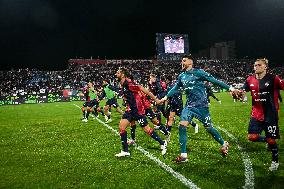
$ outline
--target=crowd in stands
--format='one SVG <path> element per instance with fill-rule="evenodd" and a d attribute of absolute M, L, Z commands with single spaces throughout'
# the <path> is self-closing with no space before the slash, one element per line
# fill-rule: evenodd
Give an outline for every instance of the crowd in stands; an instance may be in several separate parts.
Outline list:
<path fill-rule="evenodd" d="M 171 77 L 176 78 L 181 70 L 181 66 L 180 61 L 154 61 L 142 60 L 134 62 L 121 61 L 115 62 L 110 62 L 103 64 L 79 64 L 75 62 L 69 64 L 68 69 L 61 71 L 41 71 L 34 69 L 23 69 L 7 71 L 0 71 L 0 96 L 13 95 L 20 93 L 29 94 L 36 94 L 40 92 L 61 92 L 64 88 L 69 88 L 72 90 L 80 90 L 85 86 L 87 82 L 92 81 L 96 86 L 100 85 L 103 79 L 108 79 L 112 84 L 116 85 L 115 73 L 118 67 L 122 66 L 129 69 L 134 79 L 138 81 L 138 82 L 146 87 L 150 73 L 154 73 L 161 76 L 162 80 Z M 195 63 L 194 67 L 203 69 L 211 74 L 215 77 L 229 84 L 240 83 L 244 83 L 246 77 L 253 72 L 253 67 L 252 67 L 254 60 L 218 60 L 198 59 Z M 278 75 L 282 78 L 284 78 L 284 67 L 276 67 L 274 68 L 270 68 L 270 72 Z"/>

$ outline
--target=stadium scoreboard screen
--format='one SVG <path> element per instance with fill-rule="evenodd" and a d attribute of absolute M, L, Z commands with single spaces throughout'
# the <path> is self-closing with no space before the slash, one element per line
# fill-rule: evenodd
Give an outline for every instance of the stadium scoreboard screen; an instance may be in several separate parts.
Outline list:
<path fill-rule="evenodd" d="M 189 53 L 189 46 L 188 35 L 186 34 L 173 34 L 161 33 L 157 33 L 156 36 L 156 45 L 157 53 L 159 56 L 164 55 L 164 56 L 168 56 L 172 54 L 185 54 Z"/>

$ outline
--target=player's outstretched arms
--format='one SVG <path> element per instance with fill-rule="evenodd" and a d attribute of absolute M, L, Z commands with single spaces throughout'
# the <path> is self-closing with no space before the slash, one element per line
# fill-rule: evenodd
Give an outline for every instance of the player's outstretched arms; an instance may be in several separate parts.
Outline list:
<path fill-rule="evenodd" d="M 158 105 L 162 104 L 163 103 L 167 100 L 167 96 L 166 96 L 161 99 L 156 100 L 158 101 L 155 100 Z"/>
<path fill-rule="evenodd" d="M 157 103 L 159 99 L 154 95 L 152 94 L 154 93 L 152 93 L 147 89 L 142 86 L 139 86 L 140 90 L 147 95 L 150 96 L 151 100 L 152 99 Z"/>
<path fill-rule="evenodd" d="M 230 89 L 230 94 L 233 98 L 234 99 L 239 100 L 243 100 L 245 94 L 242 90 L 231 88 Z"/>

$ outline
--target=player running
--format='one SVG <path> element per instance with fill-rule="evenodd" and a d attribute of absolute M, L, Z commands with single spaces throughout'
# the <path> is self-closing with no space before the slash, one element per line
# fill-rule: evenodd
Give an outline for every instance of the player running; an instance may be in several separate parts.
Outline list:
<path fill-rule="evenodd" d="M 166 83 L 160 80 L 160 79 L 161 78 L 154 74 L 150 74 L 149 81 L 149 90 L 153 95 L 157 96 L 158 99 L 160 99 L 164 97 L 166 93 L 166 87 L 167 89 Z M 161 112 L 165 118 L 167 118 L 165 110 L 165 104 L 156 104 L 154 101 L 154 112 L 156 113 L 158 121 L 161 122 Z"/>
<path fill-rule="evenodd" d="M 151 122 L 159 128 L 159 129 L 166 137 L 167 142 L 169 142 L 170 138 L 170 133 L 165 127 L 157 118 L 156 113 L 155 115 L 151 108 L 151 104 L 149 100 L 147 98 L 146 94 L 142 92 L 138 93 L 141 95 L 142 101 L 144 106 L 145 112 L 146 117 L 151 120 Z M 136 127 L 135 122 L 133 123 L 131 123 L 131 138 L 128 142 L 128 144 L 134 144 L 135 142 L 135 133 Z"/>
<path fill-rule="evenodd" d="M 119 124 L 120 136 L 121 136 L 122 148 L 121 152 L 115 155 L 117 157 L 121 157 L 130 156 L 128 149 L 127 137 L 127 133 L 126 129 L 129 124 L 133 121 L 137 121 L 146 133 L 159 143 L 161 146 L 163 156 L 167 150 L 167 141 L 163 141 L 152 128 L 150 128 L 145 115 L 145 109 L 142 100 L 141 96 L 138 92 L 143 92 L 149 96 L 156 101 L 158 100 L 153 94 L 146 89 L 139 85 L 134 84 L 128 77 L 129 76 L 127 70 L 123 68 L 119 68 L 116 73 L 116 77 L 117 77 L 121 85 L 124 99 L 126 103 L 126 110 L 122 117 Z"/>
<path fill-rule="evenodd" d="M 173 125 L 175 120 L 175 115 L 180 116 L 183 108 L 183 104 L 182 93 L 180 92 L 177 93 L 167 99 L 166 106 L 166 110 L 165 110 L 167 117 L 167 129 L 170 133 Z M 168 92 L 174 87 L 176 81 L 172 79 L 170 79 L 168 83 L 167 93 Z M 194 128 L 195 129 L 195 133 L 198 133 L 199 127 L 192 119 L 190 122 L 190 123 Z"/>
<path fill-rule="evenodd" d="M 206 130 L 221 146 L 221 151 L 224 156 L 228 155 L 229 143 L 226 141 L 224 141 L 220 134 L 213 126 L 210 115 L 208 105 L 206 90 L 204 85 L 204 81 L 209 81 L 231 91 L 238 92 L 226 84 L 216 79 L 205 71 L 201 69 L 197 69 L 193 68 L 193 59 L 191 55 L 185 55 L 182 59 L 182 68 L 184 71 L 179 75 L 175 85 L 167 94 L 164 98 L 157 102 L 159 103 L 163 102 L 173 95 L 181 90 L 185 90 L 187 100 L 184 109 L 182 110 L 182 114 L 180 118 L 179 135 L 179 139 L 181 150 L 181 154 L 173 161 L 177 163 L 183 162 L 187 162 L 188 160 L 187 152 L 186 148 L 187 140 L 187 127 L 190 122 L 194 117 L 203 123 Z"/>
<path fill-rule="evenodd" d="M 112 120 L 110 116 L 111 115 L 109 111 L 113 105 L 114 109 L 115 108 L 117 109 L 115 110 L 121 114 L 123 113 L 121 109 L 120 108 L 119 103 L 118 105 L 117 100 L 115 96 L 115 91 L 116 89 L 110 85 L 109 84 L 107 80 L 103 80 L 103 89 L 101 99 L 105 97 L 106 97 L 106 103 L 104 107 L 105 121 L 107 123 L 111 122 Z"/>
<path fill-rule="evenodd" d="M 87 95 L 87 100 L 83 105 L 82 109 L 83 113 L 83 117 L 82 121 L 84 122 L 88 122 L 88 118 L 90 114 L 91 111 L 96 118 L 98 116 L 99 100 L 97 95 L 97 91 L 94 88 L 93 83 L 89 82 L 88 85 L 86 93 Z M 93 109 L 94 106 L 94 111 Z"/>
<path fill-rule="evenodd" d="M 254 64 L 254 68 L 255 74 L 247 78 L 243 88 L 246 92 L 250 91 L 252 98 L 252 111 L 249 125 L 248 130 L 248 139 L 253 142 L 266 142 L 272 154 L 272 162 L 269 168 L 270 171 L 274 171 L 278 169 L 279 165 L 278 156 L 278 148 L 276 140 L 280 138 L 278 122 L 279 117 L 278 116 L 279 104 L 278 100 L 279 90 L 284 90 L 284 81 L 280 79 L 277 75 L 273 75 L 267 72 L 268 64 L 268 59 L 257 59 Z M 265 136 L 261 136 L 262 131 L 265 131 Z"/>
<path fill-rule="evenodd" d="M 215 96 L 211 87 L 210 82 L 205 82 L 206 91 L 207 95 L 208 104 L 210 105 L 210 97 L 209 99 L 210 96 L 215 99 L 215 100 L 219 102 L 220 105 L 221 103 L 221 101 Z"/>

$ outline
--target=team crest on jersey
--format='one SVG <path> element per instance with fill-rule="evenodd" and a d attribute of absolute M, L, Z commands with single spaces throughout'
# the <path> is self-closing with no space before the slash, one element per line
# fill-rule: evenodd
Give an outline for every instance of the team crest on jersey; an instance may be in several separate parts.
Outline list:
<path fill-rule="evenodd" d="M 270 85 L 269 84 L 267 81 L 265 84 L 266 87 Z"/>

